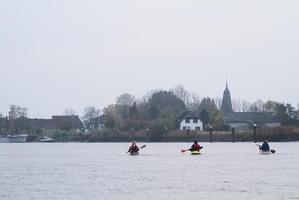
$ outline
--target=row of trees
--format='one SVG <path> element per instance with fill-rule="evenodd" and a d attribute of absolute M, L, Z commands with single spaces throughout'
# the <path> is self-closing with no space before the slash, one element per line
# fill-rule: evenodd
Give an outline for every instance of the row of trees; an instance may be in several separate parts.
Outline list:
<path fill-rule="evenodd" d="M 34 132 L 35 133 L 41 133 L 42 131 L 39 127 L 35 127 L 32 123 L 32 120 L 28 119 L 28 110 L 27 108 L 12 104 L 13 105 L 9 105 L 9 111 L 7 116 L 4 116 L 1 112 L 0 115 L 0 134 L 18 134 L 23 132 L 26 133 Z M 69 131 L 71 128 L 71 124 L 68 122 L 62 121 L 59 125 L 59 129 L 63 130 L 64 131 Z M 64 111 L 64 115 L 75 115 L 75 113 L 73 109 L 67 109 Z"/>
<path fill-rule="evenodd" d="M 27 108 L 16 105 L 10 105 L 9 108 L 8 116 L 4 117 L 0 112 L 0 135 L 3 131 L 4 130 L 6 132 L 12 132 L 19 133 L 20 131 L 29 129 L 30 125 L 27 120 L 28 110 Z"/>
<path fill-rule="evenodd" d="M 225 129 L 225 125 L 223 121 L 224 114 L 220 111 L 222 99 L 218 98 L 201 97 L 197 94 L 188 92 L 183 86 L 180 85 L 169 90 L 153 90 L 149 92 L 142 97 L 137 99 L 134 95 L 125 93 L 117 97 L 115 103 L 107 106 L 101 110 L 93 106 L 86 107 L 81 118 L 86 124 L 91 119 L 98 117 L 103 114 L 107 115 L 105 122 L 106 127 L 111 128 L 128 131 L 132 129 L 139 130 L 149 128 L 157 129 L 157 126 L 164 130 L 166 126 L 169 130 L 175 129 L 177 125 L 177 119 L 184 111 L 189 110 L 197 114 L 205 124 L 211 124 L 216 129 Z M 298 125 L 298 111 L 290 104 L 286 104 L 273 101 L 262 102 L 261 100 L 251 103 L 241 100 L 234 100 L 232 103 L 234 112 L 274 112 L 279 120 L 285 125 Z M 0 131 L 4 129 L 14 131 L 24 130 L 29 127 L 27 118 L 28 110 L 23 107 L 15 105 L 10 105 L 7 118 L 0 113 Z M 64 111 L 64 115 L 75 115 L 75 111 L 70 108 Z"/>
<path fill-rule="evenodd" d="M 226 128 L 223 120 L 224 114 L 220 111 L 222 99 L 216 98 L 204 97 L 202 98 L 197 94 L 188 91 L 181 85 L 167 91 L 165 90 L 154 90 L 149 92 L 141 98 L 138 99 L 133 95 L 125 93 L 117 97 L 115 104 L 109 105 L 102 110 L 102 112 L 94 107 L 88 107 L 84 110 L 84 114 L 82 118 L 87 122 L 89 118 L 93 118 L 102 114 L 110 116 L 109 124 L 106 127 L 129 131 L 132 127 L 136 130 L 148 128 L 153 128 L 157 126 L 161 126 L 161 129 L 167 126 L 170 130 L 176 128 L 178 116 L 185 111 L 188 110 L 192 111 L 198 115 L 204 123 L 213 125 L 214 129 L 220 129 L 222 130 Z M 297 124 L 298 111 L 290 104 L 285 104 L 273 101 L 264 102 L 261 100 L 252 103 L 242 100 L 234 100 L 232 103 L 234 112 L 274 112 L 279 120 L 285 125 L 293 125 Z"/>

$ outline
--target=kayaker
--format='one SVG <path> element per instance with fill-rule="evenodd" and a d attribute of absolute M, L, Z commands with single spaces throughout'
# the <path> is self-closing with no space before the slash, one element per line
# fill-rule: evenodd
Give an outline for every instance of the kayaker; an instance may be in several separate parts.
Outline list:
<path fill-rule="evenodd" d="M 262 151 L 270 151 L 270 148 L 267 140 L 264 140 L 263 144 L 261 145 L 259 145 L 259 149 Z"/>
<path fill-rule="evenodd" d="M 201 151 L 199 150 L 203 148 L 204 147 L 199 145 L 197 140 L 195 140 L 193 144 L 189 150 L 190 151 Z"/>
<path fill-rule="evenodd" d="M 133 153 L 138 153 L 139 152 L 139 148 L 136 143 L 137 142 L 132 142 L 132 144 L 129 148 L 128 152 Z"/>

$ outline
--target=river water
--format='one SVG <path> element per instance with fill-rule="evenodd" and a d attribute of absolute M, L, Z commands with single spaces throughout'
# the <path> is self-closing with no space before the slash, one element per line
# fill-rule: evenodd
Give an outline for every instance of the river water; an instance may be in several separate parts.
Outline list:
<path fill-rule="evenodd" d="M 145 148 L 141 150 L 139 156 L 130 156 L 126 152 L 130 143 L 54 143 L 50 144 L 36 143 L 11 144 L 0 143 L 0 200 L 60 200 L 64 199 L 81 200 L 125 200 L 129 199 L 160 200 L 223 199 L 299 199 L 299 143 L 270 143 L 271 147 L 277 151 L 274 155 L 260 155 L 254 143 L 203 143 L 202 155 L 192 156 L 187 152 L 181 154 L 180 149 L 189 148 L 192 143 L 147 143 Z"/>

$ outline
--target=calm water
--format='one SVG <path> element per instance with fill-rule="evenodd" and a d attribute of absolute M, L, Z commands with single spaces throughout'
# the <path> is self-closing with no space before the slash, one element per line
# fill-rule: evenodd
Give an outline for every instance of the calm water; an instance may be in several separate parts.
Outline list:
<path fill-rule="evenodd" d="M 299 199 L 299 143 L 271 143 L 271 148 L 275 149 L 278 153 L 270 155 L 260 155 L 254 143 L 203 143 L 204 147 L 201 156 L 192 156 L 187 153 L 181 153 L 180 149 L 189 147 L 192 143 L 148 143 L 146 148 L 142 149 L 140 156 L 130 156 L 126 153 L 129 143 L 62 143 L 46 144 L 38 143 L 16 144 L 2 144 L 0 146 L 0 200 L 39 200 L 43 199 L 56 200 L 68 199 L 81 200 L 86 199 L 109 200 L 143 199 L 150 200 L 229 199 Z"/>

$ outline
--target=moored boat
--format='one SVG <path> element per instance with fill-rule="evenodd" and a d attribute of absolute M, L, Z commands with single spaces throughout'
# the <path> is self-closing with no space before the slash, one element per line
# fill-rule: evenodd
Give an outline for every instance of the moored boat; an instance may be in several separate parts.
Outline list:
<path fill-rule="evenodd" d="M 9 141 L 8 137 L 4 136 L 0 136 L 0 143 L 8 143 Z"/>
<path fill-rule="evenodd" d="M 55 142 L 55 139 L 52 138 L 47 136 L 45 136 L 41 138 L 40 141 L 41 142 L 49 143 L 50 142 Z"/>
<path fill-rule="evenodd" d="M 27 139 L 28 135 L 26 134 L 22 134 L 18 135 L 9 135 L 7 136 L 8 140 L 8 142 L 13 143 L 25 143 Z"/>

